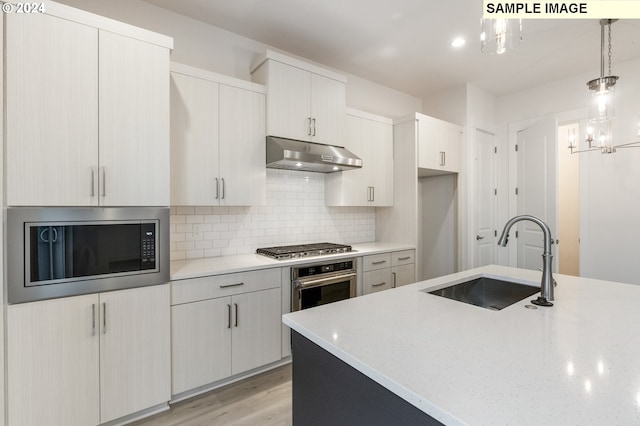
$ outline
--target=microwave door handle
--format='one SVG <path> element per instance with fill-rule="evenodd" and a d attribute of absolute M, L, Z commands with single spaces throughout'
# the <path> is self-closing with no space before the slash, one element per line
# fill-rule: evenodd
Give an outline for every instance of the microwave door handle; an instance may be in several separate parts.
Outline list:
<path fill-rule="evenodd" d="M 48 240 L 49 262 L 49 275 L 50 279 L 55 279 L 54 272 L 54 248 L 53 227 L 49 226 Z"/>

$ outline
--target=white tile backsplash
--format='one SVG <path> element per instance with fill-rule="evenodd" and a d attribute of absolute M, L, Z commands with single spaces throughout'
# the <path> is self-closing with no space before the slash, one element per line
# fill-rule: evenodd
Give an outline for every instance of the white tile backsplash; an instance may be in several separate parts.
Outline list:
<path fill-rule="evenodd" d="M 263 206 L 241 207 L 212 207 L 172 206 L 170 221 L 170 246 L 171 260 L 187 259 L 249 253 L 255 252 L 256 248 L 278 245 L 320 242 L 328 242 L 352 244 L 375 241 L 375 207 L 325 207 L 324 202 L 324 174 L 267 169 L 267 204 Z"/>

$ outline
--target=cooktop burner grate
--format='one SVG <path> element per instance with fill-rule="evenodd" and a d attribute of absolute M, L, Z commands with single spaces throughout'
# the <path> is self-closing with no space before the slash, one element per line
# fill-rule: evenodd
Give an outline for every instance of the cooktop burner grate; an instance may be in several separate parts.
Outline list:
<path fill-rule="evenodd" d="M 352 247 L 349 245 L 337 244 L 324 242 L 322 243 L 317 243 L 297 245 L 281 246 L 265 248 L 260 248 L 256 250 L 256 254 L 261 254 L 279 260 L 330 254 L 343 253 L 352 251 Z"/>

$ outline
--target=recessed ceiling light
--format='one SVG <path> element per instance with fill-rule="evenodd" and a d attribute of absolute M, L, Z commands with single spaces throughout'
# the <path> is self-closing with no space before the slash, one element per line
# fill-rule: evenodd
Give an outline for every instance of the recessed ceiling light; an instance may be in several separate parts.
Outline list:
<path fill-rule="evenodd" d="M 454 38 L 450 44 L 453 47 L 459 47 L 463 46 L 466 42 L 466 41 L 464 38 L 460 37 L 456 37 L 455 40 Z"/>
<path fill-rule="evenodd" d="M 295 164 L 297 168 L 298 167 L 302 167 L 302 163 L 299 162 Z"/>

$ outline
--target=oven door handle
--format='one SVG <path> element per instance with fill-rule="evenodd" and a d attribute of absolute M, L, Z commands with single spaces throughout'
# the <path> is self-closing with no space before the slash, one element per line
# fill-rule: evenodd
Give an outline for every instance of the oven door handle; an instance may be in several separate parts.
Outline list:
<path fill-rule="evenodd" d="M 339 282 L 343 280 L 353 278 L 358 274 L 354 273 L 345 274 L 328 277 L 312 280 L 298 280 L 294 281 L 294 286 L 297 288 L 306 288 L 313 287 L 328 283 L 335 282 Z"/>

